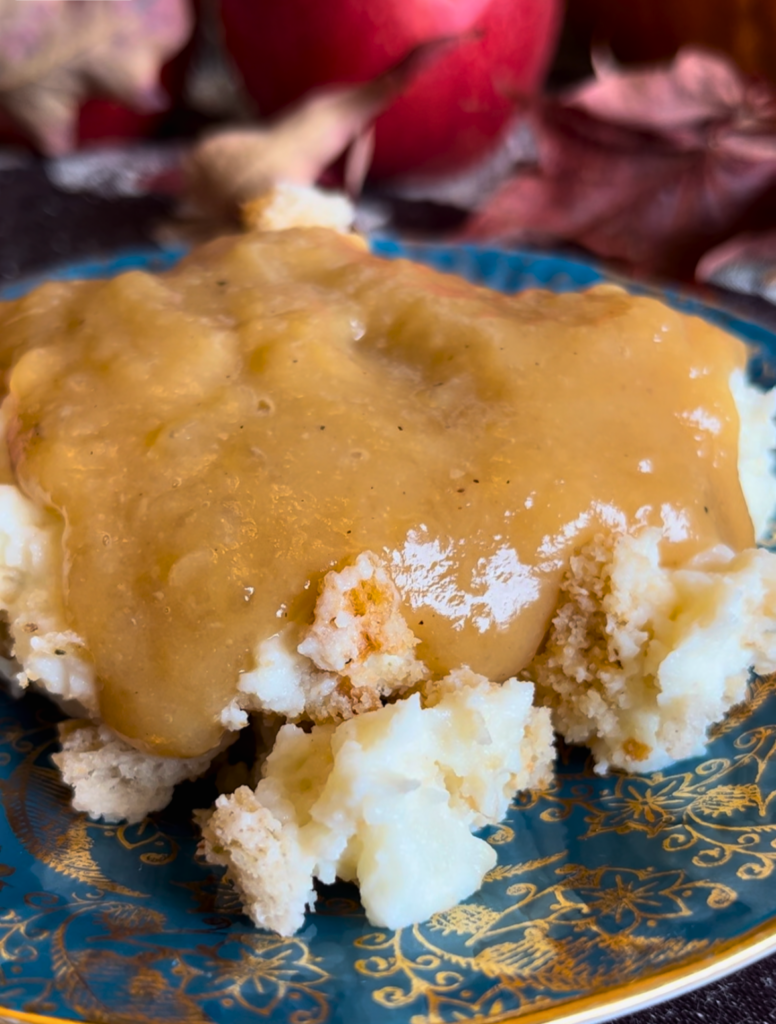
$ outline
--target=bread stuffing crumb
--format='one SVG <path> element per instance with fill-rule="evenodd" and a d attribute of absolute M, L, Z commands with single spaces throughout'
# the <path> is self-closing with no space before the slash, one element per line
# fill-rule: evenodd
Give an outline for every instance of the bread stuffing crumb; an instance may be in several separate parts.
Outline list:
<path fill-rule="evenodd" d="M 325 575 L 315 610 L 315 618 L 298 647 L 298 652 L 311 660 L 320 671 L 338 674 L 342 680 L 327 701 L 334 719 L 378 708 L 383 696 L 404 692 L 428 675 L 427 668 L 415 657 L 414 650 L 419 641 L 409 629 L 401 611 L 401 599 L 395 584 L 377 556 L 371 552 L 364 552 L 348 567 Z M 317 719 L 325 716 L 325 708 L 318 707 Z"/>
<path fill-rule="evenodd" d="M 236 722 L 240 709 L 282 714 L 291 719 L 305 718 L 318 723 L 341 721 L 360 713 L 380 708 L 384 698 L 404 693 L 429 676 L 425 665 L 417 659 L 413 650 L 419 641 L 409 629 L 402 614 L 398 590 L 377 556 L 367 551 L 340 571 L 326 573 L 316 604 L 313 623 L 304 632 L 300 643 L 293 626 L 257 645 L 254 668 L 240 675 L 237 696 L 222 717 L 222 723 Z"/>
<path fill-rule="evenodd" d="M 599 536 L 572 558 L 561 588 L 561 597 L 544 647 L 523 675 L 536 683 L 539 700 L 552 708 L 555 727 L 568 742 L 590 745 L 600 773 L 610 765 L 632 771 L 654 771 L 674 761 L 704 753 L 709 728 L 745 697 L 750 668 L 762 674 L 776 670 L 776 554 L 757 548 L 735 555 L 723 546 L 710 550 L 679 569 L 660 564 L 660 530 L 648 529 L 635 536 Z"/>
<path fill-rule="evenodd" d="M 61 751 L 51 756 L 66 784 L 73 788 L 73 809 L 85 812 L 92 818 L 101 818 L 109 822 L 125 821 L 133 823 L 166 806 L 171 799 L 174 786 L 180 782 L 200 776 L 209 766 L 213 754 L 190 759 L 174 758 L 149 755 L 135 749 L 104 724 L 97 725 L 88 721 L 69 719 L 59 725 Z"/>
<path fill-rule="evenodd" d="M 351 202 L 343 195 L 289 182 L 281 182 L 261 196 L 244 204 L 242 208 L 242 219 L 245 227 L 251 230 L 274 231 L 300 227 L 327 227 L 344 234 L 351 230 L 355 217 L 355 211 Z"/>

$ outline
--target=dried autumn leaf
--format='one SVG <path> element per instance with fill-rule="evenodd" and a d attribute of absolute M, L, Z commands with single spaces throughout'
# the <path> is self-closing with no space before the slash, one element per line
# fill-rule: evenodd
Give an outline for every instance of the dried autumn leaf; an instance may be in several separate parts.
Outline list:
<path fill-rule="evenodd" d="M 280 180 L 302 185 L 313 184 L 325 168 L 353 144 L 357 143 L 348 178 L 354 187 L 363 181 L 370 150 L 369 128 L 376 115 L 401 92 L 417 72 L 449 45 L 450 41 L 445 39 L 422 44 L 384 74 L 367 83 L 328 88 L 310 94 L 288 112 L 267 126 L 217 131 L 198 144 L 191 153 L 184 169 L 188 197 L 202 213 L 216 217 L 235 219 L 244 204 L 259 197 Z"/>
<path fill-rule="evenodd" d="M 644 271 L 687 276 L 703 252 L 735 230 L 755 202 L 776 183 L 776 160 L 747 161 L 708 149 L 680 150 L 658 136 L 649 136 L 597 122 L 582 113 L 547 104 L 528 117 L 539 159 L 536 166 L 519 170 L 498 187 L 481 209 L 472 216 L 461 235 L 464 240 L 508 244 L 574 242 L 601 256 L 622 261 Z"/>
<path fill-rule="evenodd" d="M 49 0 L 22 4 L 16 0 L 0 0 L 0 105 L 26 131 L 47 155 L 64 154 L 74 147 L 78 109 L 82 100 L 93 95 L 107 96 L 145 113 L 159 109 L 165 104 L 158 82 L 161 65 L 184 45 L 194 24 L 187 0 Z"/>
<path fill-rule="evenodd" d="M 464 240 L 507 244 L 571 242 L 644 271 L 690 277 L 698 260 L 707 249 L 748 226 L 765 197 L 776 187 L 776 94 L 768 86 L 754 85 L 725 61 L 694 50 L 681 54 L 673 64 L 646 72 L 606 72 L 604 77 L 556 100 L 540 100 L 522 117 L 519 128 L 530 136 L 528 161 L 514 166 L 484 203 L 479 201 L 461 236 Z"/>
<path fill-rule="evenodd" d="M 731 61 L 721 55 L 693 47 L 681 49 L 671 64 L 635 69 L 623 67 L 598 53 L 594 58 L 595 79 L 567 93 L 565 99 L 567 104 L 611 123 L 651 130 L 680 139 L 682 131 L 689 130 L 693 138 L 713 125 L 735 125 L 742 128 L 753 124 L 772 123 L 776 112 L 773 92 L 768 85 L 742 74 Z"/>

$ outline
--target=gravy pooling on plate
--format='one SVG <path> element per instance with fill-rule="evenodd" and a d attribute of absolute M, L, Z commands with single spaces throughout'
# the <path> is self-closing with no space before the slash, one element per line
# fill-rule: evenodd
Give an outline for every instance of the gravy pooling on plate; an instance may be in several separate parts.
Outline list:
<path fill-rule="evenodd" d="M 161 278 L 136 271 L 110 281 L 49 285 L 0 309 L 0 345 L 9 374 L 12 460 L 22 490 L 56 511 L 64 521 L 66 607 L 72 629 L 85 639 L 101 685 L 100 713 L 105 722 L 148 752 L 191 757 L 217 745 L 224 729 L 218 717 L 234 696 L 238 674 L 251 668 L 256 643 L 289 623 L 310 621 L 321 575 L 367 550 L 382 554 L 399 589 L 407 624 L 421 641 L 416 654 L 437 674 L 465 665 L 493 680 L 514 675 L 531 660 L 546 633 L 570 553 L 603 528 L 655 525 L 664 530 L 663 559 L 669 566 L 722 542 L 737 550 L 751 547 L 755 537 L 738 478 L 738 418 L 728 381 L 745 358 L 742 344 L 704 323 L 606 285 L 583 296 L 533 292 L 509 298 L 403 261 L 386 262 L 326 230 L 292 230 L 214 242 Z"/>

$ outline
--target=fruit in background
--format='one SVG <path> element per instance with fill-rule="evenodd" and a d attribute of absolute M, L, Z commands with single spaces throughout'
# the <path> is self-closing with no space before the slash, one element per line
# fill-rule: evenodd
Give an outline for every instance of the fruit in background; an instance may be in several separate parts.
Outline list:
<path fill-rule="evenodd" d="M 461 34 L 462 38 L 420 72 L 408 88 L 376 121 L 375 150 L 370 173 L 374 177 L 438 173 L 459 168 L 481 156 L 499 135 L 520 96 L 533 92 L 541 85 L 554 51 L 562 13 L 561 0 L 360 0 L 283 0 L 221 0 L 221 13 L 226 43 L 262 116 L 271 115 L 318 87 L 332 84 L 365 81 L 378 76 L 420 42 Z"/>
<path fill-rule="evenodd" d="M 188 45 L 162 67 L 159 77 L 160 87 L 158 98 L 158 109 L 152 112 L 142 112 L 111 99 L 96 97 L 85 100 L 80 106 L 77 128 L 77 140 L 79 144 L 111 139 L 147 138 L 153 135 L 183 94 L 184 86 L 190 60 L 190 45 Z"/>
<path fill-rule="evenodd" d="M 141 113 L 114 101 L 102 99 L 88 99 L 81 105 L 78 116 L 77 139 L 79 144 L 108 139 L 124 139 L 141 138 L 153 133 L 162 115 L 158 113 Z"/>

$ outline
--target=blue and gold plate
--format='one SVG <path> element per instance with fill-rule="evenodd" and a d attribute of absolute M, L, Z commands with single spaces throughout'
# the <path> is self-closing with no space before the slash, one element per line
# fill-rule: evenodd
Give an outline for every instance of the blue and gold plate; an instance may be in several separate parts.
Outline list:
<path fill-rule="evenodd" d="M 186 784 L 169 809 L 134 827 L 97 824 L 69 810 L 68 795 L 51 763 L 58 713 L 42 698 L 15 701 L 0 694 L 0 787 L 4 812 L 0 819 L 0 1013 L 25 1021 L 84 1021 L 114 1024 L 441 1024 L 488 1022 L 591 1024 L 694 987 L 776 948 L 776 681 L 752 679 L 749 702 L 718 727 L 705 756 L 650 775 L 594 776 L 585 751 L 561 747 L 556 778 L 550 791 L 525 795 L 514 804 L 504 824 L 485 833 L 499 857 L 480 890 L 458 906 L 422 924 L 393 933 L 368 925 L 352 886 L 320 887 L 316 910 L 298 935 L 288 940 L 256 931 L 241 914 L 235 894 L 195 854 L 197 839 L 189 808 L 210 803 L 213 792 Z M 530 286 L 577 290 L 603 279 L 598 269 L 582 262 L 544 255 L 439 247 L 409 247 L 383 240 L 374 249 L 389 257 L 408 255 L 507 292 Z M 665 300 L 716 321 L 759 347 L 761 363 L 776 351 L 776 335 L 676 294 L 662 292 Z M 63 270 L 55 276 L 102 276 L 135 266 L 168 266 L 178 255 L 140 253 Z M 5 289 L 6 298 L 30 286 L 30 281 Z"/>

